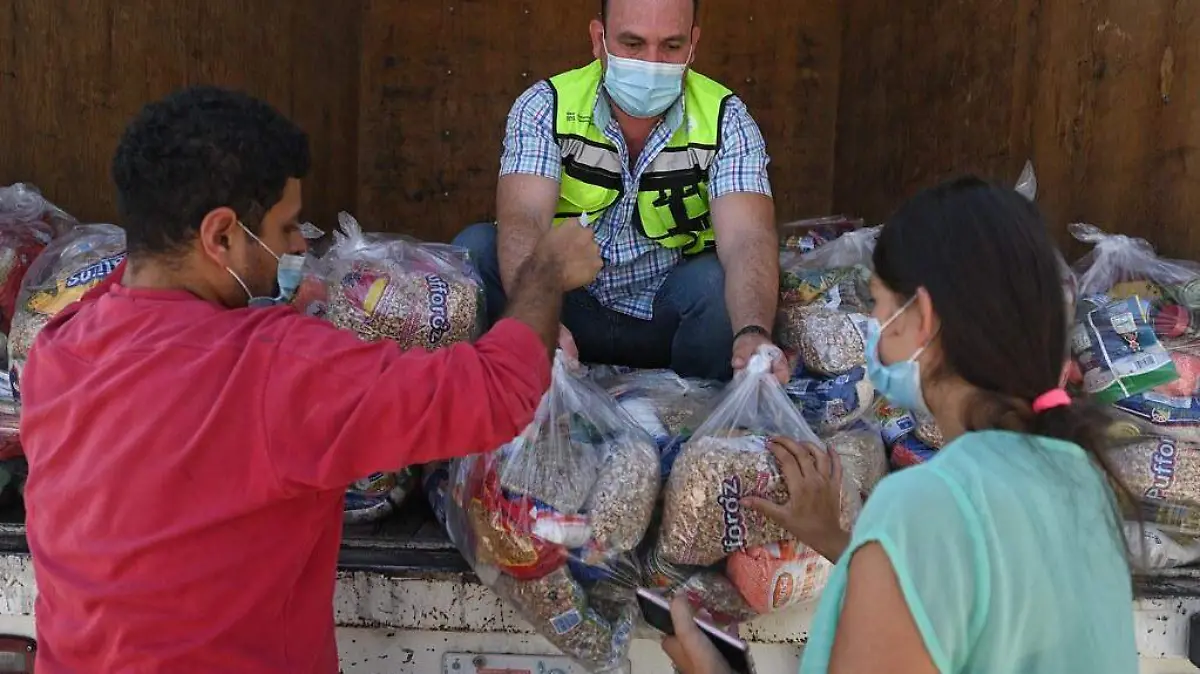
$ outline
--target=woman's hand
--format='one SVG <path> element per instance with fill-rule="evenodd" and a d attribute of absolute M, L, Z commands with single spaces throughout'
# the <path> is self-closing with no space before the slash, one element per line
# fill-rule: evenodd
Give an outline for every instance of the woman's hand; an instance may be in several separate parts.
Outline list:
<path fill-rule="evenodd" d="M 730 667 L 706 636 L 695 623 L 692 608 L 682 593 L 671 603 L 671 614 L 675 635 L 666 637 L 662 643 L 662 648 L 673 662 L 678 672 L 682 674 L 732 674 Z"/>
<path fill-rule="evenodd" d="M 788 490 L 788 501 L 782 505 L 757 497 L 744 497 L 741 502 L 782 526 L 800 541 L 835 563 L 849 544 L 849 535 L 840 526 L 841 496 L 843 473 L 840 457 L 835 451 L 827 451 L 807 443 L 802 444 L 787 438 L 773 438 L 767 445 L 777 460 Z"/>

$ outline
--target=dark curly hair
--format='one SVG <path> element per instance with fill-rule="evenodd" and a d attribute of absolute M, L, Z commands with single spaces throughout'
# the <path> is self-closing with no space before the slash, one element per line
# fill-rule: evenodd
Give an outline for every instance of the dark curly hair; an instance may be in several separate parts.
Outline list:
<path fill-rule="evenodd" d="M 601 0 L 601 20 L 606 23 L 608 14 L 609 0 Z M 693 0 L 693 26 L 698 22 L 698 16 L 700 0 Z"/>
<path fill-rule="evenodd" d="M 246 94 L 215 87 L 203 86 L 184 89 L 145 106 L 124 132 L 113 158 L 112 174 L 117 190 L 119 211 L 130 255 L 168 255 L 182 251 L 194 238 L 206 213 L 223 206 L 233 209 L 246 226 L 257 232 L 263 215 L 279 201 L 288 178 L 303 178 L 311 167 L 307 135 L 273 107 Z"/>

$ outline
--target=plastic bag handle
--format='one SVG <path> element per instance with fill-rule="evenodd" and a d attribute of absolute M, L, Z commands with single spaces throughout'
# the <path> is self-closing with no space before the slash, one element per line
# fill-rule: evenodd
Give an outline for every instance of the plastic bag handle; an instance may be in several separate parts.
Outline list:
<path fill-rule="evenodd" d="M 778 359 L 783 357 L 783 352 L 775 345 L 764 344 L 759 346 L 751 358 L 747 366 L 747 373 L 753 375 L 759 375 L 771 372 L 773 363 Z"/>

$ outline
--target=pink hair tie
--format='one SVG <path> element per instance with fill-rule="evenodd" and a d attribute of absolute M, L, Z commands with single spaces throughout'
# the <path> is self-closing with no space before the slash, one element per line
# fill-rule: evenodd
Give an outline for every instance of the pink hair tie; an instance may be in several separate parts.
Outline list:
<path fill-rule="evenodd" d="M 1046 392 L 1036 398 L 1032 404 L 1032 409 L 1035 414 L 1039 414 L 1054 408 L 1069 406 L 1072 402 L 1068 393 L 1062 388 L 1057 388 Z"/>

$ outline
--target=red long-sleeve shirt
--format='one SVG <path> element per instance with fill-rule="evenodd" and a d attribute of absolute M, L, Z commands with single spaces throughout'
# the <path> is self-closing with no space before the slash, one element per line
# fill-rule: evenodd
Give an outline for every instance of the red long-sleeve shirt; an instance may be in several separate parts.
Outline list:
<path fill-rule="evenodd" d="M 36 607 L 39 673 L 338 672 L 332 603 L 345 486 L 365 474 L 492 449 L 515 436 L 530 420 L 551 376 L 545 348 L 531 328 L 512 320 L 502 321 L 476 343 L 432 352 L 403 352 L 391 343 L 369 343 L 288 308 L 228 310 L 182 292 L 135 290 L 115 283 L 122 271 L 58 317 L 40 334 L 24 371 L 22 436 L 31 471 L 26 488 L 28 536 L 39 592 Z"/>

